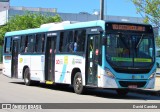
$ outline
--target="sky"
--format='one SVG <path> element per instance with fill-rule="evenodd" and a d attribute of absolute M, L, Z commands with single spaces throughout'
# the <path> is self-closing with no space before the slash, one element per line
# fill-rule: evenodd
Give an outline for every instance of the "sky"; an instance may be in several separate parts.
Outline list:
<path fill-rule="evenodd" d="M 100 10 L 100 0 L 10 0 L 10 5 L 12 6 L 16 6 L 33 7 L 50 8 L 57 8 L 57 12 L 70 13 L 89 12 L 87 13 L 93 14 L 93 13 L 95 10 L 98 11 Z M 136 12 L 136 8 L 132 2 L 130 1 L 132 0 L 105 0 L 105 15 L 122 16 L 137 17 L 141 17 L 139 13 L 138 15 Z"/>

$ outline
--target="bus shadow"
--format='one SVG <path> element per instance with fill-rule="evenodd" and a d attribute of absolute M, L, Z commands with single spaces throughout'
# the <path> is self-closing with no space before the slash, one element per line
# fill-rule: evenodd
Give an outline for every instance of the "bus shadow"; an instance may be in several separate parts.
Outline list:
<path fill-rule="evenodd" d="M 86 92 L 82 95 L 91 96 L 105 98 L 114 99 L 118 99 L 133 100 L 160 100 L 160 96 L 154 96 L 153 94 L 153 96 L 146 93 L 147 94 L 141 94 L 134 92 L 131 91 L 125 96 L 118 95 L 115 90 L 107 89 L 103 89 L 87 88 Z M 48 85 L 41 83 L 39 84 L 35 84 L 32 86 L 30 87 L 37 87 L 41 88 L 54 90 L 58 91 L 67 92 L 74 93 L 73 87 L 68 85 L 60 84 L 52 85 Z M 24 82 L 11 82 L 9 83 L 21 85 L 25 85 Z"/>
<path fill-rule="evenodd" d="M 130 91 L 129 92 L 126 96 L 120 95 L 119 96 L 116 92 L 116 90 L 106 89 L 88 89 L 87 94 L 87 95 L 91 95 L 99 97 L 114 99 L 118 99 L 133 100 L 160 100 L 160 96 L 151 95 L 146 93 L 146 94 L 139 93 Z"/>

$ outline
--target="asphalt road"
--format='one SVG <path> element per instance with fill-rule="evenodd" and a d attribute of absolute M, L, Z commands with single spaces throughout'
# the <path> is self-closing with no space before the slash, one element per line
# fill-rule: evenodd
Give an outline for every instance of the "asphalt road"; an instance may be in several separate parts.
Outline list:
<path fill-rule="evenodd" d="M 154 96 L 142 94 L 135 93 L 129 92 L 130 93 L 126 96 L 122 97 L 117 95 L 115 91 L 113 90 L 92 89 L 88 89 L 87 93 L 84 95 L 79 95 L 74 93 L 72 87 L 67 87 L 58 85 L 58 86 L 49 85 L 41 84 L 34 86 L 25 86 L 23 80 L 17 79 L 12 79 L 0 74 L 0 103 L 160 103 L 160 97 L 158 96 Z M 66 112 L 66 110 L 61 110 L 61 112 L 65 111 Z M 26 112 L 28 110 L 24 111 Z M 134 109 L 130 110 L 131 111 Z"/>

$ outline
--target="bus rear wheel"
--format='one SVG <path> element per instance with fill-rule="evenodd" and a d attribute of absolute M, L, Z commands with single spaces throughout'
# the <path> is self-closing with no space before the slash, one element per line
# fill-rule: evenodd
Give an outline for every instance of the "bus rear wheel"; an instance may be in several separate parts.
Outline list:
<path fill-rule="evenodd" d="M 25 85 L 30 86 L 31 86 L 33 82 L 31 81 L 30 77 L 30 73 L 29 68 L 26 68 L 24 72 L 24 81 Z"/>
<path fill-rule="evenodd" d="M 82 83 L 82 76 L 80 72 L 77 72 L 74 77 L 74 80 L 73 85 L 75 93 L 79 94 L 83 94 L 84 92 L 84 87 Z"/>

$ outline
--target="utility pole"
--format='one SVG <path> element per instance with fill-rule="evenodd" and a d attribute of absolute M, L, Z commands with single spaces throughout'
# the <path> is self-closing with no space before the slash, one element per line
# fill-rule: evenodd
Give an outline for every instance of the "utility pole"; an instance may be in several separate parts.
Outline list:
<path fill-rule="evenodd" d="M 104 0 L 100 0 L 100 20 L 103 20 L 104 18 Z"/>

